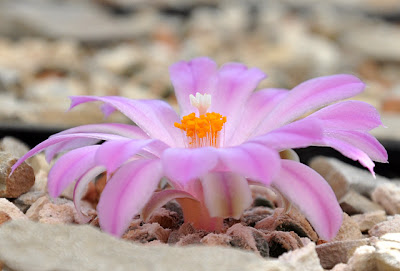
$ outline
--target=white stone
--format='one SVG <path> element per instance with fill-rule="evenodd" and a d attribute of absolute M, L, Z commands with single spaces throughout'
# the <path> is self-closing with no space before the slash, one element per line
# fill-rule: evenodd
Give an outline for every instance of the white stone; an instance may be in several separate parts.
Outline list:
<path fill-rule="evenodd" d="M 155 246 L 145 246 L 116 239 L 91 226 L 61 225 L 52 225 L 36 223 L 29 221 L 12 221 L 0 226 L 0 260 L 8 269 L 23 271 L 64 270 L 68 271 L 77 270 L 94 270 L 98 271 L 121 270 L 157 270 L 170 271 L 181 270 L 204 271 L 212 270 L 269 271 L 291 271 L 294 265 L 299 270 L 321 270 L 314 249 L 311 245 L 288 256 L 282 257 L 286 260 L 266 260 L 252 253 L 229 248 L 197 246 L 187 247 Z M 293 258 L 293 262 L 286 262 L 287 258 Z"/>
<path fill-rule="evenodd" d="M 310 243 L 302 248 L 291 251 L 285 253 L 279 257 L 279 261 L 286 263 L 293 270 L 299 270 L 300 266 L 303 270 L 314 271 L 324 271 L 320 264 L 318 256 L 315 248 L 316 248 L 314 243 Z"/>
<path fill-rule="evenodd" d="M 397 185 L 393 183 L 385 183 L 387 184 L 383 184 L 379 185 L 373 192 L 372 195 L 372 199 L 383 207 L 388 214 L 392 215 L 396 214 L 400 214 L 400 186 Z"/>

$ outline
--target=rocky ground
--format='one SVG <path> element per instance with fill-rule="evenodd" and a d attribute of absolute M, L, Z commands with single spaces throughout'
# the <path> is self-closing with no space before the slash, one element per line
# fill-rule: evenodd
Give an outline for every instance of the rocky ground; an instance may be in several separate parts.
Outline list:
<path fill-rule="evenodd" d="M 190 224 L 184 223 L 180 206 L 172 201 L 158 210 L 145 222 L 139 216 L 135 217 L 122 239 L 129 242 L 118 241 L 98 231 L 98 224 L 95 207 L 104 185 L 104 179 L 100 178 L 90 185 L 82 202 L 83 210 L 93 218 L 89 226 L 72 226 L 82 223 L 76 213 L 72 199 L 72 189 L 67 189 L 60 198 L 51 199 L 46 192 L 47 176 L 50 167 L 45 161 L 43 155 L 37 155 L 24 164 L 9 178 L 10 167 L 28 148 L 14 138 L 4 138 L 0 143 L 0 225 L 0 260 L 5 270 L 78 270 L 106 270 L 111 266 L 122 271 L 130 264 L 148 266 L 139 270 L 153 270 L 163 263 L 164 270 L 185 270 L 195 263 L 202 262 L 192 270 L 214 270 L 212 266 L 216 264 L 221 265 L 221 270 L 291 270 L 295 267 L 301 270 L 400 270 L 400 179 L 389 179 L 379 176 L 375 180 L 368 172 L 353 167 L 333 158 L 315 157 L 309 165 L 322 175 L 332 187 L 343 210 L 344 222 L 337 236 L 332 241 L 321 240 L 306 219 L 294 207 L 286 214 L 281 207 L 279 197 L 265 188 L 253 187 L 253 204 L 238 220 L 226 219 L 222 232 L 207 232 L 195 230 Z M 185 258 L 182 269 L 176 269 L 177 254 Z M 236 257 L 248 259 L 244 262 L 228 261 L 223 257 Z M 238 248 L 251 254 L 221 249 L 222 248 Z M 109 252 L 120 255 L 116 258 L 101 256 Z M 147 252 L 161 253 L 164 257 L 156 258 Z M 201 247 L 185 250 L 179 248 L 193 245 Z M 61 253 L 62 257 L 54 260 L 55 253 Z M 143 257 L 129 255 L 128 251 Z M 61 260 L 70 258 L 73 262 Z"/>
<path fill-rule="evenodd" d="M 356 73 L 367 85 L 365 92 L 356 98 L 377 106 L 388 129 L 380 128 L 372 132 L 380 139 L 400 140 L 400 2 L 395 0 L 342 1 L 288 0 L 250 1 L 174 0 L 138 1 L 124 0 L 0 0 L 0 129 L 11 126 L 48 127 L 59 129 L 82 124 L 109 121 L 130 122 L 117 112 L 105 121 L 96 105 L 86 105 L 67 113 L 69 95 L 119 95 L 131 98 L 163 98 L 176 107 L 167 67 L 178 60 L 201 56 L 210 56 L 220 64 L 230 61 L 240 61 L 250 66 L 259 67 L 270 76 L 260 87 L 291 88 L 303 81 L 318 76 L 339 73 Z M 46 189 L 49 167 L 41 154 L 32 158 L 15 172 L 12 178 L 8 177 L 11 165 L 28 150 L 24 144 L 10 137 L 0 140 L 0 224 L 0 265 L 6 270 L 126 270 L 134 264 L 141 270 L 180 270 L 233 270 L 400 270 L 400 181 L 379 176 L 375 180 L 367 173 L 332 158 L 315 158 L 310 163 L 332 186 L 344 212 L 344 223 L 337 237 L 329 242 L 320 240 L 310 225 L 294 207 L 289 213 L 283 213 L 276 198 L 264 189 L 253 188 L 254 203 L 239 220 L 226 220 L 224 232 L 219 233 L 198 232 L 184 222 L 178 205 L 171 202 L 145 222 L 136 216 L 121 242 L 98 231 L 95 206 L 104 184 L 101 178 L 89 187 L 82 206 L 93 218 L 89 226 L 81 225 L 71 200 L 73 190 L 67 189 L 58 200 L 49 198 Z"/>

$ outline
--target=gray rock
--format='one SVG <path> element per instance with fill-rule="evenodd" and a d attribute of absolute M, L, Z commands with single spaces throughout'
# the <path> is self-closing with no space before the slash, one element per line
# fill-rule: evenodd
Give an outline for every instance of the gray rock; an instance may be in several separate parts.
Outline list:
<path fill-rule="evenodd" d="M 342 207 L 343 211 L 350 215 L 356 214 L 360 214 L 375 211 L 383 211 L 384 209 L 382 206 L 372 201 L 366 197 L 358 193 L 353 190 L 349 190 L 347 194 L 340 199 L 340 206 Z"/>
<path fill-rule="evenodd" d="M 350 188 L 363 195 L 368 197 L 379 184 L 388 183 L 391 181 L 384 177 L 377 175 L 375 179 L 368 171 L 357 168 L 340 161 L 337 159 L 320 156 L 315 158 L 310 162 L 310 166 L 324 177 L 332 187 L 338 199 L 340 199 L 348 192 Z"/>
<path fill-rule="evenodd" d="M 372 195 L 372 199 L 383 207 L 388 214 L 392 215 L 396 214 L 400 214 L 400 186 L 397 185 L 393 183 L 389 183 L 380 185 L 373 191 Z"/>
<path fill-rule="evenodd" d="M 68 270 L 133 270 L 181 270 L 221 270 L 254 271 L 258 270 L 269 271 L 290 271 L 295 266 L 301 270 L 308 270 L 309 266 L 313 265 L 315 270 L 321 270 L 314 250 L 311 248 L 312 244 L 306 247 L 307 252 L 297 251 L 297 256 L 288 262 L 289 255 L 281 260 L 266 260 L 254 254 L 238 250 L 219 247 L 193 247 L 143 246 L 116 239 L 90 226 L 62 225 L 51 225 L 36 223 L 29 221 L 13 221 L 3 224 L 0 228 L 0 262 L 3 262 L 5 267 L 15 270 L 23 271 Z"/>

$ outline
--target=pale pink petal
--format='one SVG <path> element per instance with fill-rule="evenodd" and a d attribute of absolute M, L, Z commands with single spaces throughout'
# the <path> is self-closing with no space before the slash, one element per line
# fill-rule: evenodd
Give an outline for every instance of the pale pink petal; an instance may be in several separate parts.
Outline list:
<path fill-rule="evenodd" d="M 180 109 L 181 117 L 192 112 L 196 112 L 190 103 L 189 96 L 191 94 L 195 95 L 197 91 L 202 94 L 206 93 L 211 95 L 214 88 L 214 76 L 217 70 L 217 64 L 212 60 L 205 57 L 200 57 L 187 62 L 183 61 L 178 62 L 171 66 L 169 70 L 172 83 L 174 87 L 176 96 Z"/>
<path fill-rule="evenodd" d="M 159 182 L 162 176 L 162 168 L 159 160 L 139 159 L 126 164 L 116 171 L 112 177 L 107 183 L 103 191 L 97 207 L 100 226 L 105 231 L 117 237 L 121 236 L 129 226 L 132 219 L 135 215 L 139 213 L 151 197 Z"/>
<path fill-rule="evenodd" d="M 236 129 L 244 110 L 244 105 L 261 80 L 263 80 L 266 76 L 261 70 L 254 68 L 249 69 L 245 65 L 237 63 L 228 63 L 221 67 L 222 68 L 218 71 L 215 89 L 212 95 L 211 106 L 208 112 L 217 112 L 227 117 L 227 122 L 225 125 L 225 136 L 229 139 Z"/>
<path fill-rule="evenodd" d="M 201 180 L 203 187 L 205 203 L 211 217 L 224 217 L 222 218 L 232 217 L 236 219 L 239 219 L 245 209 L 249 207 L 252 202 L 252 195 L 247 180 L 240 175 L 232 172 L 213 172 L 204 176 Z"/>
<path fill-rule="evenodd" d="M 191 199 L 196 200 L 190 193 L 180 190 L 172 189 L 165 189 L 167 190 L 162 190 L 158 192 L 155 192 L 151 198 L 143 208 L 141 212 L 141 216 L 144 221 L 147 221 L 150 217 L 153 212 L 169 202 L 169 201 L 180 198 L 187 198 Z"/>
<path fill-rule="evenodd" d="M 387 163 L 388 157 L 387 151 L 385 149 L 379 142 L 375 137 L 366 132 L 356 131 L 334 130 L 325 130 L 326 136 L 330 137 L 346 142 L 359 149 L 368 155 L 372 160 L 383 163 Z"/>
<path fill-rule="evenodd" d="M 95 158 L 96 164 L 105 166 L 107 170 L 107 174 L 110 175 L 111 174 L 124 163 L 140 152 L 143 148 L 160 143 L 164 145 L 165 150 L 168 146 L 164 143 L 156 139 L 138 140 L 131 140 L 127 139 L 125 140 L 119 140 L 109 141 L 102 144 L 96 153 Z"/>
<path fill-rule="evenodd" d="M 290 92 L 284 100 L 275 107 L 267 117 L 260 125 L 257 129 L 256 135 L 262 134 L 277 128 L 292 121 L 310 111 L 321 107 L 333 102 L 351 97 L 361 92 L 365 86 L 358 78 L 352 75 L 342 74 L 315 78 L 304 82 L 293 89 Z"/>
<path fill-rule="evenodd" d="M 99 147 L 100 146 L 88 146 L 73 150 L 67 153 L 60 157 L 54 165 L 49 172 L 47 185 L 50 196 L 54 198 L 58 197 L 62 192 L 65 189 L 72 183 L 82 176 L 88 169 L 92 168 L 95 164 L 94 158 L 95 154 Z"/>
<path fill-rule="evenodd" d="M 87 190 L 87 188 L 88 184 L 92 181 L 99 175 L 106 170 L 103 166 L 96 166 L 87 171 L 76 183 L 74 188 L 73 199 L 75 207 L 77 211 L 78 216 L 82 222 L 82 223 L 86 223 L 90 221 L 91 218 L 82 212 L 81 205 L 81 200 Z"/>
<path fill-rule="evenodd" d="M 289 124 L 281 127 L 261 136 L 255 137 L 249 140 L 249 142 L 256 142 L 264 145 L 274 149 L 280 151 L 287 149 L 307 147 L 314 144 L 319 141 L 323 138 L 323 130 L 319 121 L 315 119 L 307 118 Z"/>
<path fill-rule="evenodd" d="M 355 161 L 359 161 L 361 165 L 365 167 L 375 176 L 374 170 L 373 169 L 375 165 L 371 159 L 366 153 L 359 149 L 355 147 L 351 144 L 333 137 L 325 137 L 322 141 L 322 145 L 331 147 L 335 149 L 345 156 Z"/>
<path fill-rule="evenodd" d="M 149 138 L 147 134 L 142 131 L 139 127 L 131 125 L 116 123 L 107 123 L 103 124 L 94 124 L 84 125 L 68 129 L 51 136 L 52 137 L 65 134 L 80 133 L 102 133 L 113 134 L 123 136 L 128 138 L 137 139 L 145 139 Z M 96 144 L 100 140 L 92 139 L 84 139 L 86 140 L 81 139 L 73 139 L 56 144 L 47 148 L 46 151 L 46 160 L 51 161 L 56 154 L 60 152 L 66 151 L 84 146 Z"/>
<path fill-rule="evenodd" d="M 260 182 L 266 185 L 270 184 L 274 176 L 278 173 L 280 166 L 280 158 L 278 152 L 270 148 L 260 144 L 254 143 L 245 143 L 238 146 L 218 149 L 218 155 L 221 162 L 228 170 L 242 175 L 243 176 Z"/>
<path fill-rule="evenodd" d="M 12 170 L 10 174 L 11 175 L 17 167 L 21 164 L 27 159 L 32 156 L 55 144 L 73 139 L 77 139 L 82 138 L 84 139 L 89 138 L 101 140 L 118 140 L 125 139 L 125 137 L 123 137 L 116 135 L 97 133 L 78 133 L 76 134 L 70 134 L 54 136 L 42 142 L 36 146 L 19 159 L 12 167 Z"/>
<path fill-rule="evenodd" d="M 254 92 L 249 98 L 244 106 L 244 110 L 242 114 L 241 118 L 234 133 L 232 133 L 231 137 L 225 141 L 227 146 L 238 145 L 242 143 L 250 137 L 253 133 L 256 128 L 260 123 L 276 105 L 282 101 L 286 97 L 289 92 L 284 89 L 264 89 L 259 91 Z"/>
<path fill-rule="evenodd" d="M 45 157 L 47 162 L 50 163 L 53 159 L 56 154 L 67 151 L 87 146 L 93 145 L 101 141 L 102 140 L 90 138 L 80 138 L 76 139 L 72 138 L 73 139 L 66 140 L 59 143 L 57 143 L 45 149 Z"/>
<path fill-rule="evenodd" d="M 71 105 L 70 109 L 80 104 L 95 101 L 100 101 L 106 103 L 115 108 L 135 122 L 148 136 L 152 138 L 161 140 L 171 146 L 183 146 L 183 140 L 181 131 L 174 126 L 174 122 L 180 122 L 180 119 L 172 107 L 165 102 L 160 100 L 133 100 L 121 97 L 113 96 L 102 97 L 96 96 L 71 96 Z"/>
<path fill-rule="evenodd" d="M 282 168 L 279 176 L 274 179 L 273 185 L 292 203 L 305 215 L 321 239 L 326 240 L 330 240 L 335 237 L 342 223 L 342 211 L 338 203 L 335 195 L 328 183 L 317 173 L 307 166 L 297 162 L 289 160 L 282 160 Z"/>
<path fill-rule="evenodd" d="M 201 148 L 188 149 L 180 148 L 172 148 L 165 150 L 162 156 L 162 162 L 165 174 L 168 178 L 174 181 L 179 183 L 184 184 L 194 179 L 200 178 L 206 174 L 216 166 L 218 162 L 218 158 L 217 149 L 210 147 L 205 147 Z"/>
<path fill-rule="evenodd" d="M 344 101 L 326 107 L 308 116 L 317 118 L 322 121 L 325 129 L 355 130 L 368 131 L 382 125 L 378 111 L 371 105 L 365 102 L 359 101 Z"/>

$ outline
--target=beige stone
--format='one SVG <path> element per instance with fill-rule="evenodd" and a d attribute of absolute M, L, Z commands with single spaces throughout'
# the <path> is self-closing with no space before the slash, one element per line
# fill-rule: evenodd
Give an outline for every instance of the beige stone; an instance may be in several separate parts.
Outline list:
<path fill-rule="evenodd" d="M 377 270 L 377 268 L 375 256 L 375 252 L 376 250 L 374 246 L 364 245 L 365 246 L 361 246 L 356 249 L 353 255 L 348 262 L 348 266 L 346 270 L 351 271 L 356 271 L 360 270 L 367 271 L 373 271 Z"/>
<path fill-rule="evenodd" d="M 386 220 L 386 215 L 385 211 L 372 211 L 374 212 L 370 212 L 351 216 L 351 217 L 357 224 L 361 232 L 364 232 L 369 230 L 375 225 Z"/>
<path fill-rule="evenodd" d="M 302 248 L 291 251 L 288 252 L 279 257 L 279 261 L 287 263 L 293 270 L 301 270 L 299 268 L 301 265 L 302 270 L 315 271 L 323 271 L 323 270 L 319 262 L 318 256 L 316 252 L 315 245 L 314 243 L 309 243 L 308 245 Z"/>
<path fill-rule="evenodd" d="M 376 250 L 376 256 L 377 270 L 382 271 L 400 271 L 400 232 L 395 233 L 389 233 L 382 236 L 379 241 L 375 244 Z"/>
<path fill-rule="evenodd" d="M 11 218 L 6 212 L 0 211 L 0 225 L 10 220 L 11 220 Z"/>
<path fill-rule="evenodd" d="M 119 270 L 129 270 L 133 267 L 137 270 L 158 270 L 169 271 L 182 270 L 205 271 L 211 270 L 248 271 L 291 271 L 295 265 L 297 270 L 318 270 L 318 258 L 314 256 L 308 257 L 309 249 L 305 253 L 300 251 L 293 256 L 293 262 L 288 263 L 286 259 L 278 260 L 266 260 L 252 253 L 229 248 L 200 246 L 196 247 L 144 246 L 116 239 L 90 226 L 62 225 L 52 225 L 30 222 L 12 221 L 0 226 L 0 259 L 6 267 L 14 270 L 25 271 L 62 270 L 94 270 L 98 271 Z M 311 269 L 311 264 L 316 266 Z M 24 248 L 23 253 L 20 248 Z"/>
<path fill-rule="evenodd" d="M 9 153 L 13 156 L 17 158 L 21 157 L 26 153 L 29 151 L 29 147 L 24 143 L 18 139 L 13 137 L 8 136 L 4 137 L 0 140 L 0 151 L 8 152 Z"/>
<path fill-rule="evenodd" d="M 46 204 L 50 202 L 50 200 L 48 196 L 43 196 L 39 198 L 30 206 L 26 213 L 26 216 L 30 219 L 34 221 L 38 221 L 39 217 L 39 212 L 43 207 Z"/>
<path fill-rule="evenodd" d="M 343 221 L 338 233 L 332 241 L 342 241 L 355 240 L 362 239 L 362 234 L 359 228 L 357 223 L 350 217 L 345 213 L 343 213 Z"/>
<path fill-rule="evenodd" d="M 73 223 L 74 221 L 74 207 L 69 204 L 60 204 L 60 205 L 49 202 L 49 203 L 44 204 L 42 208 L 39 212 L 38 221 L 43 223 L 54 224 L 62 224 Z"/>
<path fill-rule="evenodd" d="M 27 218 L 24 213 L 20 211 L 21 210 L 8 200 L 4 198 L 0 198 L 0 211 L 4 212 L 5 213 L 13 219 L 27 219 Z"/>
<path fill-rule="evenodd" d="M 341 208 L 342 207 L 343 211 L 349 214 L 350 215 L 364 213 L 381 210 L 384 210 L 384 208 L 378 204 L 372 201 L 366 197 L 360 194 L 353 190 L 350 190 L 341 198 L 340 203 Z"/>
<path fill-rule="evenodd" d="M 381 176 L 377 175 L 376 179 L 368 172 L 364 170 L 354 167 L 334 158 L 329 158 L 320 156 L 315 158 L 310 162 L 310 166 L 324 177 L 332 187 L 338 199 L 340 199 L 347 193 L 350 188 L 359 193 L 366 196 L 370 195 L 378 184 L 388 183 L 390 180 Z"/>
<path fill-rule="evenodd" d="M 386 184 L 382 184 L 377 187 L 373 192 L 372 195 L 372 199 L 379 204 L 385 209 L 388 214 L 392 215 L 396 214 L 400 214 L 400 186 L 396 185 L 393 183 L 388 183 Z"/>
<path fill-rule="evenodd" d="M 30 188 L 34 185 L 35 179 L 34 173 L 32 168 L 28 164 L 24 162 L 15 170 L 10 177 L 11 167 L 15 164 L 17 160 L 12 154 L 5 152 L 0 151 L 0 197 L 15 198 L 19 196 L 24 193 L 28 192 Z"/>
<path fill-rule="evenodd" d="M 388 220 L 386 221 L 381 222 L 372 227 L 368 232 L 370 236 L 373 236 L 380 237 L 388 233 L 393 233 L 400 232 L 400 215 L 397 215 L 393 217 L 388 217 Z"/>
<path fill-rule="evenodd" d="M 350 258 L 353 254 L 357 247 L 365 245 L 368 245 L 369 241 L 368 239 L 359 239 L 361 240 L 339 241 L 331 242 L 319 245 L 316 246 L 316 250 L 318 254 L 322 267 L 326 269 L 330 269 L 334 267 L 337 263 L 347 263 Z"/>

